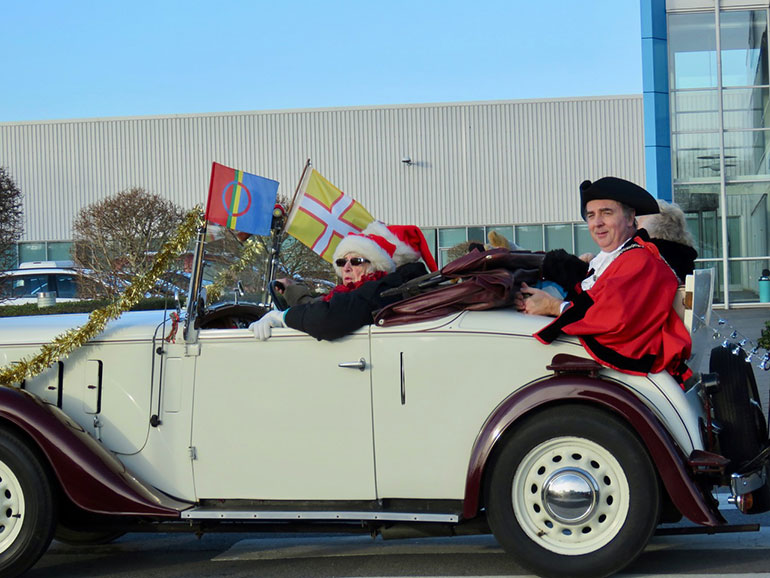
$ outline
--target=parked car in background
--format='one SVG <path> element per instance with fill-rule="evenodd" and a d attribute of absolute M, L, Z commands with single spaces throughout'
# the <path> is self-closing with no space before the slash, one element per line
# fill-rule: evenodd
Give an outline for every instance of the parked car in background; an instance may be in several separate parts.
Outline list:
<path fill-rule="evenodd" d="M 73 261 L 33 261 L 21 263 L 17 269 L 0 274 L 0 305 L 17 305 L 37 302 L 39 293 L 55 293 L 57 301 L 74 301 L 84 298 L 84 290 L 87 284 L 97 283 L 82 270 L 75 267 Z"/>

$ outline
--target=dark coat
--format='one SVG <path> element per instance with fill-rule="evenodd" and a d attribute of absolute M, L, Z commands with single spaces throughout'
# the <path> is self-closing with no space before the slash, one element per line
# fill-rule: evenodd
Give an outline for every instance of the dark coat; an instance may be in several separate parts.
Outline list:
<path fill-rule="evenodd" d="M 383 307 L 399 300 L 400 296 L 382 298 L 379 294 L 388 289 L 398 287 L 412 279 L 427 274 L 427 269 L 421 262 L 404 264 L 381 279 L 365 283 L 353 291 L 335 294 L 329 301 L 317 301 L 292 307 L 287 310 L 284 319 L 287 326 L 304 332 L 320 340 L 333 340 L 344 336 L 362 327 L 373 323 L 373 313 Z"/>
<path fill-rule="evenodd" d="M 684 283 L 686 276 L 693 273 L 694 269 L 694 262 L 697 257 L 697 252 L 694 248 L 684 244 L 672 241 L 656 238 L 650 238 L 651 242 L 657 247 L 661 255 L 672 269 L 673 269 L 679 280 L 680 284 Z"/>

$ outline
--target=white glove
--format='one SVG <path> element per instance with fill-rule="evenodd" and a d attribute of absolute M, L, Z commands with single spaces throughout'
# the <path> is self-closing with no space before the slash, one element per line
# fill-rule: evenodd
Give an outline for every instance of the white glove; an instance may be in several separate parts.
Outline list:
<path fill-rule="evenodd" d="M 265 341 L 271 337 L 273 327 L 286 327 L 284 320 L 284 311 L 271 310 L 257 321 L 250 324 L 249 328 L 254 334 L 255 338 L 261 341 Z"/>

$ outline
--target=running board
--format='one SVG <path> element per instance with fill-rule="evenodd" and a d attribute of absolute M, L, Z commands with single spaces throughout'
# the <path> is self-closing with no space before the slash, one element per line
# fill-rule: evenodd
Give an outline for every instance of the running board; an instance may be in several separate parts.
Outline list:
<path fill-rule="evenodd" d="M 395 512 L 351 511 L 278 511 L 226 510 L 215 508 L 193 508 L 181 512 L 181 519 L 198 520 L 255 520 L 266 521 L 279 520 L 283 521 L 298 520 L 341 521 L 359 521 L 363 520 L 380 521 L 437 522 L 456 523 L 460 520 L 458 514 L 439 514 Z"/>

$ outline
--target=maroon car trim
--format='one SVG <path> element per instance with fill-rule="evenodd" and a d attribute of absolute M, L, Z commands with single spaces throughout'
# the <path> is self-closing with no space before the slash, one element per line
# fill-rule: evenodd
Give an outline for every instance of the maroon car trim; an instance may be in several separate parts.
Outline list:
<path fill-rule="evenodd" d="M 668 433 L 651 411 L 634 395 L 619 385 L 599 379 L 578 375 L 558 375 L 532 384 L 514 393 L 504 400 L 487 420 L 474 444 L 467 474 L 463 513 L 464 518 L 473 518 L 478 514 L 484 468 L 495 444 L 508 427 L 535 408 L 556 402 L 585 402 L 604 407 L 621 416 L 633 427 L 644 443 L 673 502 L 682 514 L 695 523 L 707 526 L 717 526 L 725 523 L 715 501 L 708 500 L 690 475 L 686 465 L 686 460 Z"/>
<path fill-rule="evenodd" d="M 0 387 L 0 428 L 3 421 L 11 422 L 24 432 L 38 447 L 47 459 L 66 495 L 80 508 L 95 513 L 150 516 L 168 518 L 179 518 L 181 510 L 189 508 L 191 504 L 179 501 L 143 484 L 128 472 L 120 461 L 82 428 L 57 408 L 45 403 L 38 397 L 28 392 L 8 387 Z"/>

